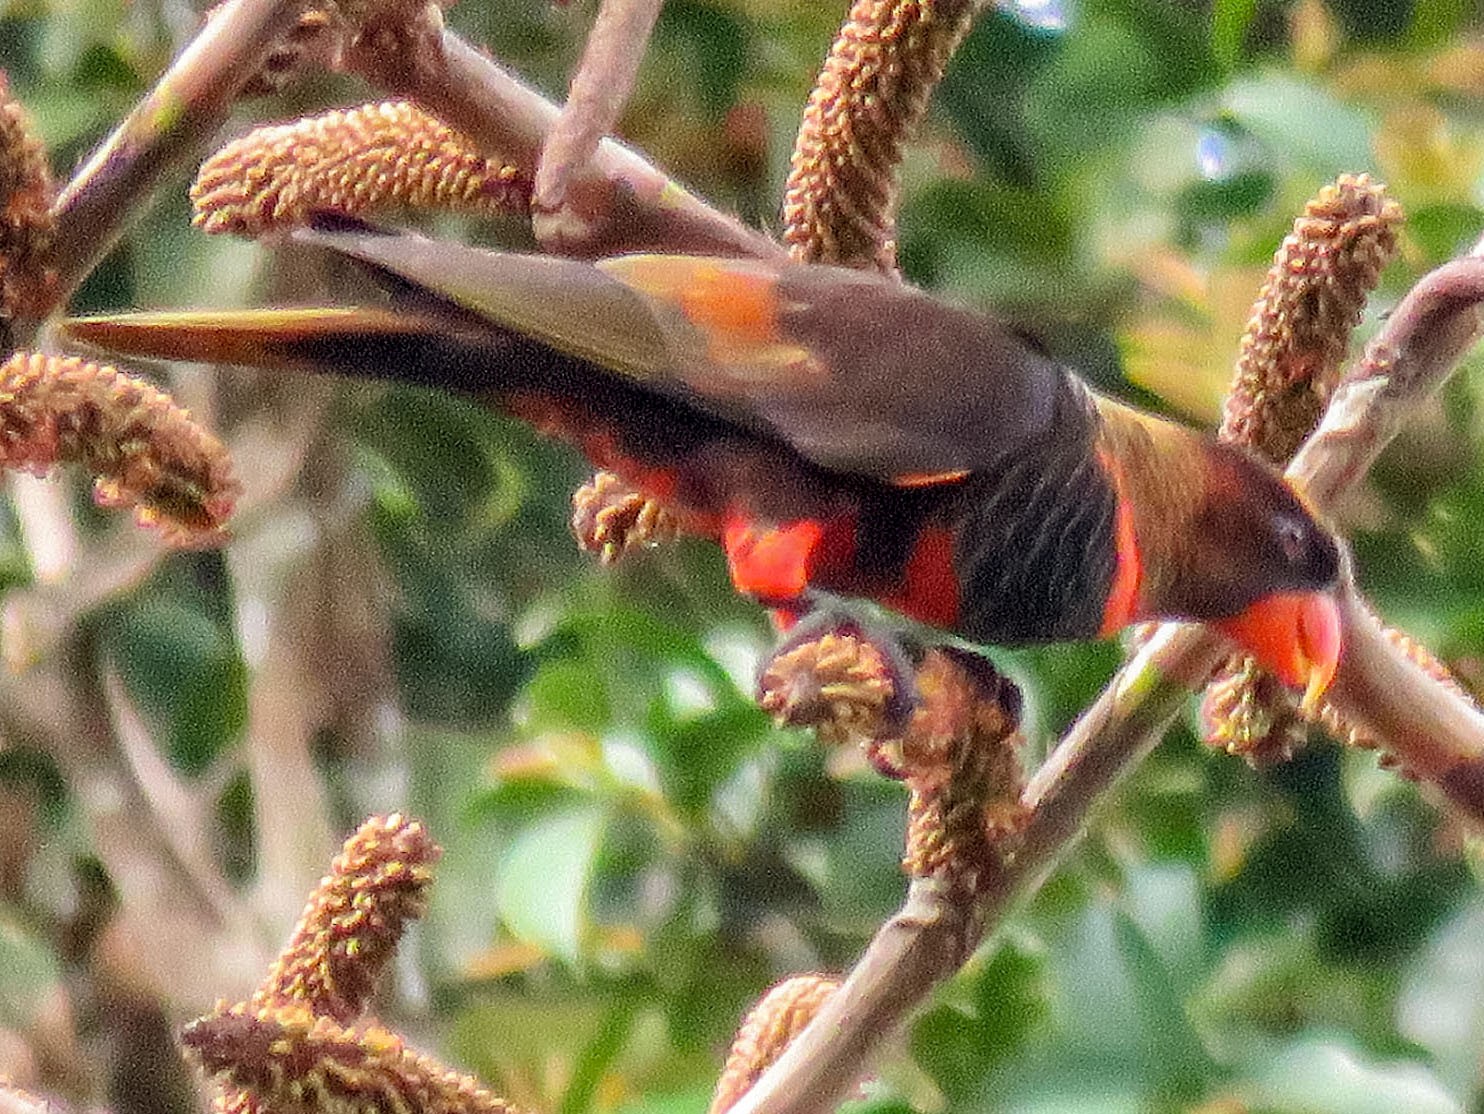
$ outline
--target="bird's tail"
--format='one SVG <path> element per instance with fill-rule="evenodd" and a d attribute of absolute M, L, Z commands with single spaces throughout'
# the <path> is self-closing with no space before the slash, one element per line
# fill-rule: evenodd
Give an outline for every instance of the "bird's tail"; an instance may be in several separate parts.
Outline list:
<path fill-rule="evenodd" d="M 441 342 L 447 347 L 455 339 L 430 318 L 371 307 L 307 307 L 237 311 L 204 310 L 136 313 L 66 319 L 60 330 L 64 339 L 121 356 L 158 360 L 207 362 L 279 369 L 292 369 L 400 379 L 428 362 L 414 357 Z"/>
<path fill-rule="evenodd" d="M 747 485 L 758 471 L 776 475 L 800 466 L 778 442 L 725 420 L 662 389 L 562 351 L 539 339 L 502 329 L 462 309 L 431 299 L 408 305 L 394 295 L 397 308 L 341 307 L 141 313 L 68 319 L 61 328 L 65 339 L 122 356 L 161 360 L 208 362 L 393 381 L 454 392 L 519 418 L 574 445 L 598 468 L 610 469 L 684 515 L 690 532 L 712 533 L 734 487 Z M 801 491 L 814 488 L 808 468 L 798 486 Z"/>

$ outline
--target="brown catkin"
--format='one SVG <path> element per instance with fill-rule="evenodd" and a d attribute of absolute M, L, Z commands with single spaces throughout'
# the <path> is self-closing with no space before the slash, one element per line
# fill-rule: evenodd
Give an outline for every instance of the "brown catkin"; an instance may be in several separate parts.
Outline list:
<path fill-rule="evenodd" d="M 281 1009 L 280 1020 L 293 1018 L 295 1009 L 348 1026 L 364 1013 L 381 972 L 390 960 L 407 924 L 424 913 L 435 864 L 442 853 L 421 823 L 397 814 L 370 817 L 347 839 L 329 872 L 314 889 L 288 942 L 249 1001 L 235 1009 L 235 1017 Z M 232 1082 L 231 1072 L 221 1073 L 214 1107 L 218 1114 L 260 1114 L 271 1109 L 257 1089 Z"/>
<path fill-rule="evenodd" d="M 80 463 L 95 476 L 95 498 L 104 506 L 131 505 L 140 524 L 157 527 L 169 542 L 188 546 L 218 542 L 239 491 L 225 447 L 174 401 L 147 381 L 81 358 L 19 351 L 0 365 L 0 467 L 23 469 L 43 474 L 59 463 Z"/>
<path fill-rule="evenodd" d="M 1395 255 L 1403 211 L 1369 175 L 1342 175 L 1311 199 L 1278 250 L 1254 305 L 1241 345 L 1219 432 L 1220 439 L 1245 446 L 1278 465 L 1285 464 L 1317 424 L 1338 381 L 1351 337 L 1384 268 Z M 1248 658 L 1237 656 L 1208 686 L 1202 702 L 1202 726 L 1207 742 L 1258 765 L 1287 760 L 1306 737 L 1306 727 L 1292 694 Z"/>
<path fill-rule="evenodd" d="M 895 222 L 899 188 L 896 173 L 904 144 L 916 129 L 951 54 L 968 29 L 977 6 L 972 0 L 856 0 L 828 55 L 805 110 L 792 158 L 783 207 L 784 237 L 795 259 L 896 272 Z"/>
<path fill-rule="evenodd" d="M 255 1008 L 241 1003 L 194 1022 L 180 1035 L 183 1044 L 209 1074 L 225 1085 L 254 1097 L 260 1110 L 314 1114 L 509 1114 L 516 1109 L 471 1078 L 407 1047 L 399 1035 L 375 1023 L 363 1022 L 348 1027 L 297 1004 Z"/>
<path fill-rule="evenodd" d="M 421 823 L 398 814 L 370 817 L 348 838 L 330 870 L 312 894 L 289 941 L 251 1001 L 255 1004 L 296 1003 L 345 1024 L 357 1019 L 366 1008 L 380 974 L 392 955 L 407 924 L 424 914 L 434 866 L 442 853 Z"/>
<path fill-rule="evenodd" d="M 23 106 L 11 96 L 5 75 L 0 71 L 0 322 L 26 317 L 39 318 L 52 308 L 54 282 L 47 260 L 54 230 L 51 208 L 55 188 L 45 149 L 36 137 Z"/>
<path fill-rule="evenodd" d="M 813 1018 L 839 987 L 840 979 L 822 974 L 805 974 L 790 977 L 771 988 L 749 1012 L 738 1029 L 713 1095 L 708 1114 L 723 1114 L 743 1096 Z"/>
<path fill-rule="evenodd" d="M 899 763 L 910 792 L 907 836 L 903 867 L 912 878 L 938 878 L 971 894 L 1012 843 L 1027 815 L 1021 800 L 1024 779 L 1019 756 L 1021 699 L 1018 689 L 982 658 L 945 649 L 930 650 L 915 676 L 920 698 L 900 744 Z"/>
<path fill-rule="evenodd" d="M 481 215 L 529 211 L 530 179 L 525 173 L 480 154 L 471 141 L 409 102 L 392 101 L 333 111 L 287 123 L 259 128 L 225 146 L 203 164 L 191 189 L 196 224 L 209 232 L 254 236 L 307 223 L 316 213 L 360 217 L 387 209 L 450 211 Z"/>
<path fill-rule="evenodd" d="M 1251 765 L 1261 767 L 1289 760 L 1304 741 L 1307 732 L 1305 723 L 1290 693 L 1276 678 L 1262 670 L 1251 657 L 1237 656 L 1206 687 L 1201 704 L 1200 719 L 1203 736 L 1208 745 L 1219 747 L 1229 754 L 1245 758 Z"/>
<path fill-rule="evenodd" d="M 1387 197 L 1384 186 L 1363 175 L 1343 175 L 1313 198 L 1280 246 L 1249 319 L 1224 410 L 1221 438 L 1253 449 L 1274 463 L 1285 464 L 1315 425 L 1337 381 L 1350 339 L 1384 267 L 1394 258 L 1403 213 L 1399 205 Z"/>
<path fill-rule="evenodd" d="M 824 743 L 836 745 L 853 738 L 869 739 L 883 732 L 894 688 L 890 667 L 880 651 L 867 640 L 848 633 L 828 632 L 774 657 L 763 669 L 760 679 L 760 705 L 782 725 L 813 728 Z"/>
<path fill-rule="evenodd" d="M 581 549 L 587 552 L 597 552 L 603 565 L 611 565 L 634 550 L 654 547 L 674 539 L 678 532 L 676 516 L 661 505 L 635 490 L 613 472 L 600 471 L 573 493 L 571 527 Z"/>

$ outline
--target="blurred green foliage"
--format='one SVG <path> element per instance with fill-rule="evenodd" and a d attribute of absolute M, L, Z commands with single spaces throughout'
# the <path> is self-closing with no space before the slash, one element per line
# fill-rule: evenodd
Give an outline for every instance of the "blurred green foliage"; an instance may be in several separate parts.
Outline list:
<path fill-rule="evenodd" d="M 389 603 L 390 716 L 372 748 L 323 737 L 315 749 L 339 829 L 375 808 L 403 807 L 426 818 L 448 851 L 399 1006 L 431 1042 L 517 1101 L 562 1114 L 594 1109 L 649 1114 L 702 1110 L 736 1020 L 769 983 L 795 970 L 845 967 L 900 899 L 904 795 L 856 761 L 772 729 L 751 701 L 751 673 L 769 638 L 759 610 L 730 595 L 717 554 L 687 543 L 601 571 L 574 548 L 565 522 L 582 464 L 520 426 L 439 396 L 354 388 L 334 417 Z M 1388 182 L 1411 216 L 1403 258 L 1388 274 L 1365 330 L 1428 267 L 1460 251 L 1484 230 L 1484 20 L 1466 0 L 1211 0 L 1025 0 L 985 12 L 957 57 L 905 167 L 900 253 L 913 280 L 1027 323 L 1096 381 L 1209 424 L 1265 263 L 1305 198 L 1340 171 L 1370 171 Z M 864 1101 L 869 1108 L 1060 1114 L 1192 1110 L 1273 1114 L 1484 1111 L 1484 904 L 1465 838 L 1405 781 L 1322 740 L 1281 768 L 1258 772 L 1202 748 L 1184 726 L 1099 810 L 1092 833 L 1050 882 L 923 1014 Z M 771 223 L 800 106 L 840 14 L 834 7 L 769 0 L 674 0 L 666 6 L 624 132 L 708 198 Z M 240 887 L 256 881 L 253 796 L 276 791 L 242 756 L 252 673 L 237 633 L 235 584 L 220 556 L 172 557 L 142 587 L 91 615 L 88 668 L 115 669 L 175 773 L 213 801 L 220 837 L 211 853 Z M 1479 452 L 1478 376 L 1464 371 L 1380 465 L 1354 535 L 1364 585 L 1390 617 L 1430 642 L 1470 680 L 1484 677 L 1484 453 Z M 13 0 L 0 6 L 0 59 L 64 171 L 141 95 L 195 22 L 168 0 Z M 29 1031 L 67 961 L 37 914 L 76 902 L 69 866 L 93 862 L 78 788 L 36 747 L 0 744 L 0 784 L 36 798 L 43 845 L 0 915 L 0 1030 Z M 177 182 L 85 286 L 76 309 L 249 300 L 267 254 L 193 233 Z M 549 92 L 560 92 L 591 11 L 506 0 L 454 8 L 449 20 Z M 1097 690 L 1117 659 L 1110 646 L 997 655 L 1026 688 L 1033 759 Z M 242 116 L 288 115 L 366 95 L 343 79 L 317 78 Z M 741 110 L 766 118 L 766 157 L 755 166 L 718 138 Z M 20 588 L 30 577 L 16 522 L 0 517 L 0 579 Z"/>

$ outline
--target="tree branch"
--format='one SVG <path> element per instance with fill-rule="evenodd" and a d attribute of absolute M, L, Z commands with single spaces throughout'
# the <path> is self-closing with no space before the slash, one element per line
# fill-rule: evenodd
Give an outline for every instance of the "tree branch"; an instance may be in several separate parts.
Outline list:
<path fill-rule="evenodd" d="M 381 28 L 363 33 L 345 56 L 347 65 L 384 92 L 412 100 L 480 145 L 488 153 L 520 167 L 537 167 L 545 144 L 562 110 L 443 26 L 436 7 L 424 12 L 422 25 Z M 579 244 L 582 255 L 594 257 L 621 252 L 649 250 L 775 257 L 783 250 L 767 237 L 705 203 L 632 150 L 610 138 L 599 142 L 591 166 L 613 187 L 609 209 L 601 218 L 592 215 L 593 233 Z"/>
<path fill-rule="evenodd" d="M 611 181 L 589 163 L 603 138 L 612 132 L 631 93 L 661 6 L 660 0 L 603 0 L 570 86 L 569 96 L 547 138 L 536 169 L 532 202 L 532 227 L 539 242 L 550 252 L 572 255 L 591 237 L 605 235 L 603 222 L 612 207 Z"/>
<path fill-rule="evenodd" d="M 60 305 L 112 247 L 128 222 L 141 211 L 140 201 L 160 183 L 199 156 L 201 149 L 227 118 L 243 87 L 256 75 L 269 51 L 293 26 L 305 6 L 305 0 L 229 0 L 212 17 L 137 106 L 71 179 L 55 203 L 56 226 L 50 263 L 57 271 L 56 304 Z"/>

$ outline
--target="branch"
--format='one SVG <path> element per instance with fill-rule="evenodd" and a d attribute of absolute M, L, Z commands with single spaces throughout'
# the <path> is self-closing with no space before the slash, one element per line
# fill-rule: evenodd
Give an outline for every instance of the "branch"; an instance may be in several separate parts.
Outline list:
<path fill-rule="evenodd" d="M 822 1114 L 847 1095 L 874 1055 L 938 983 L 951 976 L 1022 895 L 1035 889 L 1082 829 L 1095 802 L 1154 747 L 1189 697 L 1230 649 L 1220 636 L 1189 624 L 1163 624 L 1083 714 L 1031 780 L 1023 799 L 1031 814 L 1018 847 L 1004 867 L 986 878 L 977 907 L 967 908 L 940 887 L 914 882 L 902 910 L 878 932 L 848 979 L 781 1058 L 736 1105 L 730 1114 Z M 1484 300 L 1483 242 L 1471 255 L 1446 264 L 1422 279 L 1396 309 L 1337 393 L 1332 407 L 1285 474 L 1323 512 L 1358 484 L 1412 407 L 1438 388 L 1479 334 L 1479 306 Z M 1362 603 L 1347 573 L 1340 597 L 1348 642 L 1329 699 L 1342 713 L 1376 730 L 1402 762 L 1467 816 L 1484 822 L 1484 715 L 1399 654 Z"/>
<path fill-rule="evenodd" d="M 1481 305 L 1484 301 L 1484 244 L 1483 240 L 1471 254 L 1441 266 L 1420 280 L 1389 318 L 1337 392 L 1321 426 L 1300 451 L 1286 474 L 1320 509 L 1332 507 L 1357 484 L 1400 427 L 1412 405 L 1438 388 L 1481 333 Z M 1410 660 L 1391 643 L 1348 577 L 1341 596 L 1346 635 L 1344 659 L 1326 700 L 1344 717 L 1370 730 L 1411 774 L 1434 787 L 1456 811 L 1477 824 L 1484 824 L 1484 713 Z"/>
<path fill-rule="evenodd" d="M 196 891 L 223 925 L 244 913 L 212 855 L 212 786 L 192 786 L 176 775 L 157 747 L 137 705 L 132 700 L 115 667 L 104 666 L 100 683 L 122 768 L 128 772 L 138 790 L 138 798 L 148 814 L 138 820 L 153 829 L 175 865 L 190 879 Z"/>
<path fill-rule="evenodd" d="M 661 5 L 660 0 L 603 0 L 585 45 L 584 54 L 571 83 L 568 99 L 548 136 L 536 170 L 532 207 L 532 230 L 545 249 L 561 255 L 579 251 L 590 237 L 604 233 L 603 223 L 612 205 L 611 182 L 589 164 L 603 137 L 612 132 L 632 89 Z"/>
<path fill-rule="evenodd" d="M 62 192 L 55 205 L 56 227 L 50 264 L 56 271 L 55 305 L 60 305 L 117 241 L 128 221 L 140 213 L 140 201 L 165 179 L 185 168 L 224 122 L 244 86 L 256 75 L 270 51 L 299 18 L 305 0 L 230 0 L 217 11 L 146 96 L 76 174 Z"/>
<path fill-rule="evenodd" d="M 261 533 L 248 545 L 235 545 L 226 554 L 236 590 L 239 639 L 249 648 L 251 673 L 244 757 L 254 789 L 254 817 L 259 834 L 257 906 L 277 927 L 291 919 L 304 889 L 312 883 L 333 844 L 325 790 L 313 759 L 313 742 L 325 711 L 315 692 L 314 668 L 298 651 L 306 649 L 290 637 L 292 599 L 284 584 L 321 540 L 304 520 L 274 535 Z"/>
<path fill-rule="evenodd" d="M 128 965 L 137 983 L 175 1001 L 204 1001 L 241 983 L 242 955 L 255 955 L 251 923 L 244 906 L 218 884 L 203 889 L 157 822 L 140 784 L 121 753 L 106 713 L 107 701 L 86 658 L 85 640 L 77 637 L 52 661 L 19 677 L 0 672 L 0 727 L 8 739 L 27 741 L 53 756 L 80 804 L 90 844 L 104 864 L 121 902 L 114 930 L 115 962 Z"/>
<path fill-rule="evenodd" d="M 535 167 L 562 110 L 444 27 L 436 7 L 424 11 L 421 24 L 367 29 L 346 53 L 346 64 L 384 92 L 412 100 L 504 161 L 526 168 Z M 613 188 L 608 209 L 601 217 L 590 215 L 593 227 L 579 247 L 586 257 L 644 250 L 777 257 L 783 250 L 767 237 L 705 203 L 632 150 L 609 138 L 599 143 L 591 165 Z"/>
<path fill-rule="evenodd" d="M 1346 493 L 1356 487 L 1400 427 L 1412 404 L 1437 390 L 1480 333 L 1478 305 L 1484 298 L 1484 244 L 1484 240 L 1469 253 L 1426 274 L 1391 313 L 1384 328 L 1371 340 L 1358 364 L 1348 373 L 1331 402 L 1321 426 L 1296 455 L 1287 473 L 1321 509 L 1335 506 Z"/>

